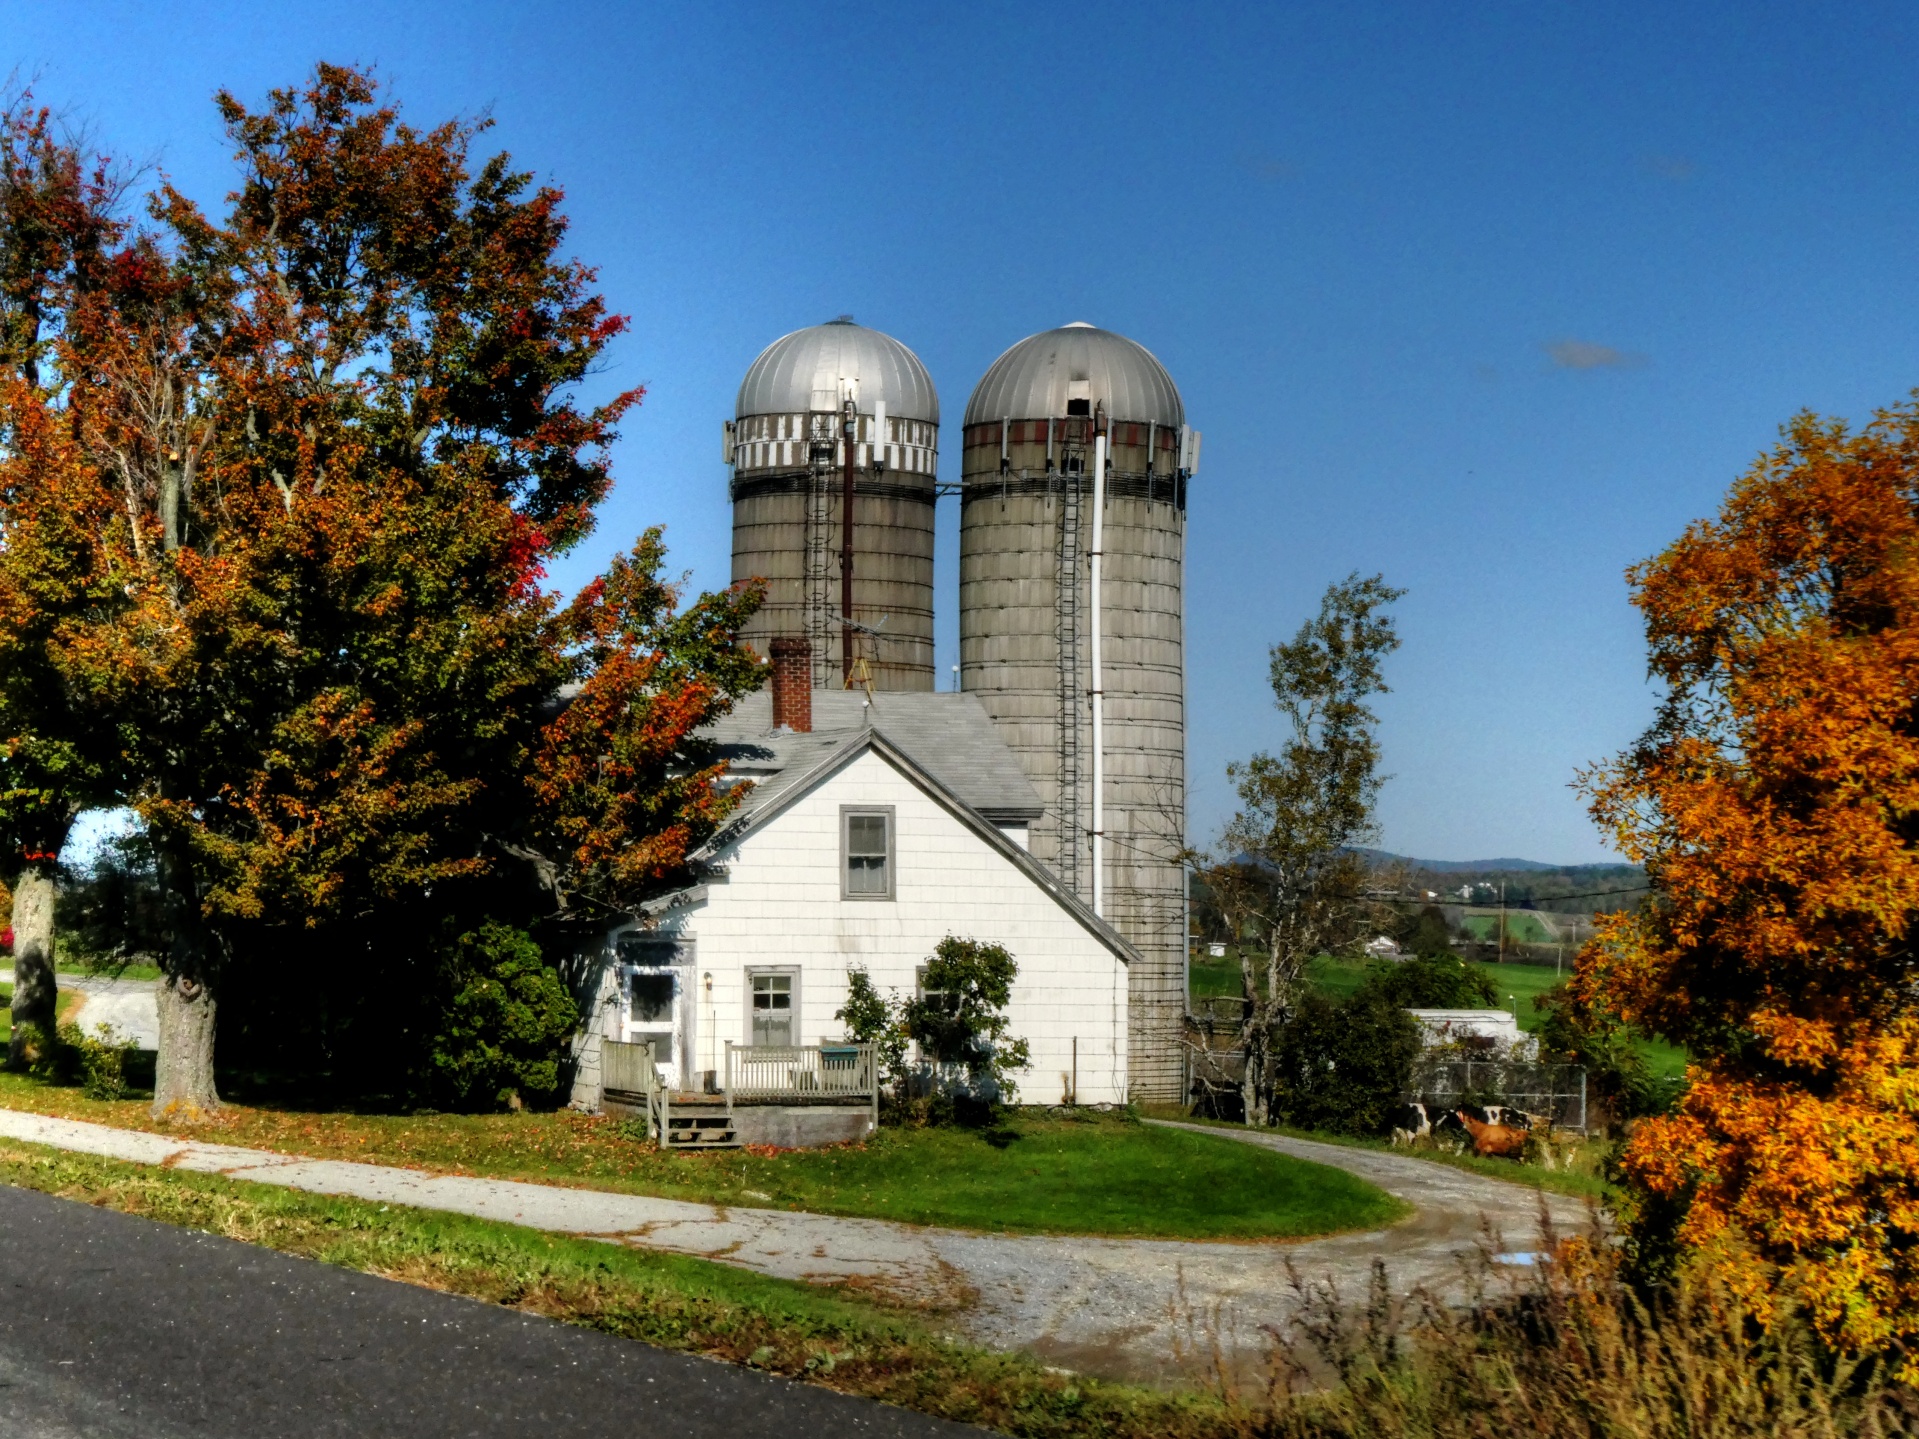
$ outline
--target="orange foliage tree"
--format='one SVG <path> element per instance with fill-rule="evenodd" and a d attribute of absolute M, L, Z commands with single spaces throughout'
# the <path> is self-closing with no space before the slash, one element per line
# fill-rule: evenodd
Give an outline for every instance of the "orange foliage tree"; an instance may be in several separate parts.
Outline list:
<path fill-rule="evenodd" d="M 73 450 L 49 408 L 62 377 L 50 362 L 77 302 L 103 282 L 107 255 L 123 236 L 115 211 L 119 189 L 104 165 L 85 162 L 77 141 L 61 134 L 48 111 L 23 94 L 0 110 L 0 890 L 8 890 L 0 930 L 11 929 L 14 976 L 8 1061 L 16 1066 L 37 1063 L 50 1054 L 55 1026 L 54 903 L 57 857 L 80 810 L 113 798 L 119 748 L 116 737 L 87 722 L 89 703 L 51 662 L 47 643 L 59 627 L 95 604 L 85 558 L 100 515 L 86 511 L 94 489 L 83 469 L 65 463 Z M 47 563 L 49 544 L 69 550 L 76 563 Z"/>
<path fill-rule="evenodd" d="M 1716 520 L 1698 522 L 1662 554 L 1629 572 L 1648 633 L 1652 671 L 1667 690 L 1656 721 L 1633 749 L 1586 777 L 1596 814 L 1628 857 L 1647 866 L 1656 894 L 1641 912 L 1617 918 L 1580 959 L 1574 996 L 1690 1049 L 1689 1084 L 1675 1112 L 1646 1122 L 1634 1132 L 1622 1162 L 1637 1192 L 1631 1222 L 1646 1262 L 1705 1260 L 1763 1316 L 1782 1291 L 1797 1293 L 1830 1343 L 1849 1352 L 1875 1352 L 1919 1338 L 1919 715 L 1919 404 L 1882 412 L 1863 430 L 1804 414 L 1733 488 Z"/>
<path fill-rule="evenodd" d="M 542 586 L 545 563 L 587 535 L 610 480 L 606 450 L 638 390 L 583 407 L 576 390 L 624 324 L 592 290 L 593 272 L 558 255 L 566 230 L 558 190 L 537 187 L 502 156 L 473 162 L 474 124 L 408 127 L 362 71 L 322 65 L 303 87 L 274 92 L 259 110 L 219 97 L 242 175 L 225 214 L 214 220 L 170 187 L 149 202 L 156 229 L 131 236 L 105 260 L 103 282 L 75 298 L 57 347 L 58 391 L 9 396 L 12 428 L 36 442 L 17 456 L 19 511 L 48 513 L 13 574 L 69 573 L 90 603 L 32 641 L 87 710 L 67 738 L 111 737 L 127 771 L 121 793 L 148 824 L 167 901 L 156 1109 L 189 1116 L 217 1106 L 212 1053 L 219 1003 L 235 979 L 287 962 L 301 930 L 328 931 L 327 953 L 359 955 L 355 989 L 370 990 L 382 963 L 406 964 L 423 916 L 487 917 L 503 871 L 532 858 L 555 908 L 576 894 L 617 905 L 668 879 L 735 798 L 680 770 L 689 732 L 759 680 L 736 635 L 756 598 L 746 591 L 703 597 L 681 614 L 656 534 L 564 613 Z M 33 613 L 30 588 L 0 572 L 0 615 Z"/>

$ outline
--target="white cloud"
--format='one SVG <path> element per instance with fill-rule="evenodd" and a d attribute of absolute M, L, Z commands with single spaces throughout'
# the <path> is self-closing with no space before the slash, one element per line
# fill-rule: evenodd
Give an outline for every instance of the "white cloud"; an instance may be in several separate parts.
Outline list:
<path fill-rule="evenodd" d="M 1649 363 L 1645 356 L 1604 345 L 1576 339 L 1568 338 L 1547 343 L 1544 347 L 1555 365 L 1561 368 L 1579 371 L 1613 368 L 1639 368 Z"/>

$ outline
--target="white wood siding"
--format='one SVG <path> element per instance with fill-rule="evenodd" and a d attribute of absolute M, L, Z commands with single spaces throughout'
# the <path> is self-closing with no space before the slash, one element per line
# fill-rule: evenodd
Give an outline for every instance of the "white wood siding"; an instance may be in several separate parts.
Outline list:
<path fill-rule="evenodd" d="M 726 1040 L 748 1041 L 745 976 L 749 966 L 796 965 L 800 970 L 796 1040 L 809 1045 L 844 1034 L 834 1012 L 845 1003 L 848 966 L 864 966 L 882 992 L 913 993 L 917 968 L 947 934 L 1006 945 L 1019 965 L 1009 1016 L 1013 1036 L 1029 1041 L 1033 1063 L 1018 1078 L 1021 1103 L 1059 1103 L 1066 1095 L 1077 1043 L 1078 1102 L 1085 1104 L 1126 1101 L 1126 966 L 1107 946 L 1018 868 L 879 755 L 869 750 L 716 857 L 730 877 L 709 887 L 704 903 L 665 917 L 660 928 L 695 940 L 700 1069 L 720 1069 Z M 841 899 L 840 813 L 845 805 L 891 807 L 895 815 L 893 900 Z M 579 1059 L 597 1075 L 597 1036 L 607 1022 L 604 1012 L 588 1024 Z"/>

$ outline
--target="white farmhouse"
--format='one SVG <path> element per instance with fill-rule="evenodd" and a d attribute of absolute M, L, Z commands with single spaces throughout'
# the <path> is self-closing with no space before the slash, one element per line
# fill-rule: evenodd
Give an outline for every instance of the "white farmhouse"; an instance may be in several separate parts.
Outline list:
<path fill-rule="evenodd" d="M 735 776 L 753 783 L 736 816 L 695 857 L 704 882 L 659 900 L 609 933 L 590 977 L 586 1023 L 575 1047 L 574 1105 L 597 1109 L 603 1092 L 603 1041 L 651 1042 L 663 1083 L 680 1092 L 726 1088 L 730 1047 L 816 1046 L 841 1040 L 849 970 L 863 967 L 883 993 L 914 994 L 921 966 L 946 935 L 1003 944 L 1019 964 L 1009 1014 L 1012 1033 L 1030 1043 L 1031 1066 L 1018 1080 L 1023 1102 L 1124 1103 L 1127 1093 L 1129 944 L 1026 851 L 1028 828 L 1042 813 L 1041 801 L 977 699 L 962 693 L 815 691 L 776 675 L 771 691 L 751 695 L 713 731 Z"/>

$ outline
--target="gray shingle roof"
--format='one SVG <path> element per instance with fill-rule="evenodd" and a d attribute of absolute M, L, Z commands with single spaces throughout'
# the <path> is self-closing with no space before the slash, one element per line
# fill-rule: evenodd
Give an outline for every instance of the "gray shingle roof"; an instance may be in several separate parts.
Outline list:
<path fill-rule="evenodd" d="M 967 806 L 996 823 L 1029 823 L 1043 814 L 1043 803 L 976 697 L 965 693 L 879 692 L 872 698 L 871 723 L 875 729 Z M 733 774 L 756 781 L 742 811 L 741 819 L 776 800 L 790 784 L 816 769 L 836 748 L 858 739 L 868 721 L 864 691 L 822 690 L 812 692 L 813 731 L 807 734 L 773 731 L 770 694 L 764 689 L 743 699 L 731 714 L 701 732 L 718 742 Z"/>
<path fill-rule="evenodd" d="M 757 824 L 771 820 L 814 779 L 825 777 L 869 750 L 879 754 L 1033 882 L 1119 958 L 1128 965 L 1138 956 L 1129 941 L 1062 884 L 1057 875 L 998 827 L 1007 819 L 1036 817 L 1039 811 L 1036 795 L 1016 816 L 1002 809 L 999 820 L 962 798 L 955 787 L 890 738 L 884 727 L 843 727 L 802 734 L 748 733 L 729 739 L 726 733 L 749 729 L 755 718 L 749 709 L 706 731 L 733 755 L 735 772 L 756 780 L 740 809 L 695 859 L 712 858 Z M 876 706 L 882 720 L 909 711 L 918 716 L 921 741 L 967 739 L 943 753 L 947 771 L 982 796 L 1010 798 L 1014 788 L 1005 774 L 992 775 L 1001 762 L 979 738 L 977 725 L 988 724 L 983 710 L 964 695 L 884 695 Z M 706 888 L 698 886 L 653 900 L 642 908 L 653 915 L 704 901 Z M 827 716 L 837 719 L 844 699 L 828 699 Z M 709 882 L 725 882 L 724 868 L 708 870 Z M 957 756 L 971 754 L 980 766 L 956 763 Z M 815 718 L 822 716 L 821 692 L 814 692 Z M 1012 755 L 1000 744 L 997 751 L 1010 763 Z M 1019 774 L 1028 795 L 1034 793 Z"/>

